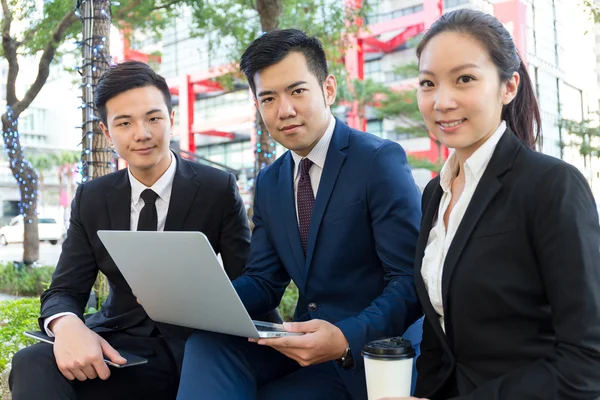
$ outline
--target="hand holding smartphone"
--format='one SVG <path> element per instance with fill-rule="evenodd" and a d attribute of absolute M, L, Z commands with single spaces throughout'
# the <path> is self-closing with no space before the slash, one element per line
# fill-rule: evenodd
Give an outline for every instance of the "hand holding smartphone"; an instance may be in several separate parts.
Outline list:
<path fill-rule="evenodd" d="M 104 360 L 107 365 L 117 368 L 122 368 L 145 364 L 149 361 L 142 357 L 132 354 L 120 351 L 119 350 L 120 355 L 128 361 L 124 364 L 117 364 L 105 358 Z M 39 341 L 50 344 L 54 345 L 54 338 L 49 336 L 44 333 L 40 331 L 27 331 L 23 333 L 26 336 Z"/>

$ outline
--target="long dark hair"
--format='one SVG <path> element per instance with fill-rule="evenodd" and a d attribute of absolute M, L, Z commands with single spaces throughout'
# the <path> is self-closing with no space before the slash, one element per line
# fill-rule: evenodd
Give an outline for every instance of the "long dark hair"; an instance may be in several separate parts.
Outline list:
<path fill-rule="evenodd" d="M 497 68 L 501 82 L 505 82 L 511 78 L 514 72 L 518 72 L 520 76 L 520 83 L 516 97 L 507 105 L 503 107 L 501 118 L 506 121 L 508 126 L 521 140 L 527 146 L 534 149 L 539 140 L 541 128 L 541 119 L 538 104 L 534 94 L 531 79 L 511 36 L 500 21 L 493 16 L 479 11 L 468 9 L 460 9 L 446 14 L 439 18 L 425 34 L 417 48 L 416 54 L 419 59 L 422 52 L 431 39 L 443 32 L 455 32 L 469 35 L 479 41 L 486 48 L 491 59 Z"/>

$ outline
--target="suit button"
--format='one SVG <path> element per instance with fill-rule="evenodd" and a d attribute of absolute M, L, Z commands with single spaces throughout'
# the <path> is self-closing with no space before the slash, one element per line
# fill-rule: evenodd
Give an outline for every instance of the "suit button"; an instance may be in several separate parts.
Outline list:
<path fill-rule="evenodd" d="M 318 308 L 316 303 L 312 302 L 308 304 L 309 311 L 313 312 L 317 311 Z"/>

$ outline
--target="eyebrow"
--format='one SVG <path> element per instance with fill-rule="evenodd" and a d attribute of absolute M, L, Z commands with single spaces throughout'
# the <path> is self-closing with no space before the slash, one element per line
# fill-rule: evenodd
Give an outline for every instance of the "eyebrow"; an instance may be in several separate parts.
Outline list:
<path fill-rule="evenodd" d="M 453 74 L 458 72 L 464 69 L 471 68 L 478 68 L 480 67 L 476 64 L 472 63 L 468 63 L 452 68 L 449 72 Z M 419 71 L 419 73 L 428 75 L 432 75 L 435 76 L 435 74 L 431 71 L 423 69 Z"/>
<path fill-rule="evenodd" d="M 131 115 L 118 115 L 112 120 L 115 121 L 121 119 L 126 119 L 131 118 Z M 153 109 L 145 113 L 146 116 L 153 114 L 157 112 L 162 112 L 162 110 L 160 109 Z"/>
<path fill-rule="evenodd" d="M 300 85 L 308 83 L 305 81 L 297 81 L 289 85 L 285 88 L 285 91 L 288 91 Z M 258 93 L 258 97 L 262 97 L 263 96 L 276 94 L 276 91 L 270 90 L 265 90 L 267 91 L 262 91 Z"/>

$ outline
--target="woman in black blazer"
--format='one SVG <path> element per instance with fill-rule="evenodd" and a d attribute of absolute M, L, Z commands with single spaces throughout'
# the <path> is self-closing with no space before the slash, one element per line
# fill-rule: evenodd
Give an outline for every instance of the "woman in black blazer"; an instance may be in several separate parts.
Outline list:
<path fill-rule="evenodd" d="M 459 10 L 442 16 L 425 35 L 417 50 L 420 66 L 418 97 L 419 108 L 429 129 L 441 143 L 454 150 L 439 176 L 428 184 L 423 195 L 423 217 L 417 250 L 416 277 L 417 290 L 426 316 L 420 357 L 417 361 L 418 376 L 416 396 L 429 399 L 498 400 L 600 399 L 600 230 L 595 202 L 587 182 L 575 168 L 559 160 L 534 151 L 541 122 L 529 76 L 510 35 L 495 17 L 472 10 Z"/>

